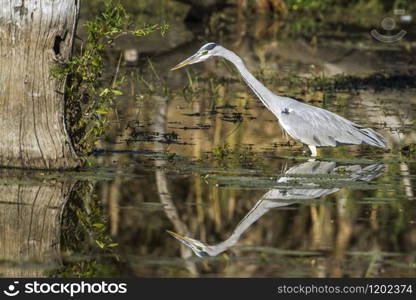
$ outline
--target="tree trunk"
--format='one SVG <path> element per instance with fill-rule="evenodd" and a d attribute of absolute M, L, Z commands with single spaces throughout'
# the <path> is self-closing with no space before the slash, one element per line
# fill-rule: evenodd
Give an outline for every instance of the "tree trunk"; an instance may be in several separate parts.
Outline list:
<path fill-rule="evenodd" d="M 65 103 L 64 95 L 65 79 L 58 79 L 50 77 L 50 71 L 69 59 L 71 54 L 73 41 L 79 10 L 79 0 L 0 0 L 0 153 L 0 166 L 28 168 L 53 169 L 64 169 L 77 167 L 81 163 L 72 146 L 65 124 Z"/>

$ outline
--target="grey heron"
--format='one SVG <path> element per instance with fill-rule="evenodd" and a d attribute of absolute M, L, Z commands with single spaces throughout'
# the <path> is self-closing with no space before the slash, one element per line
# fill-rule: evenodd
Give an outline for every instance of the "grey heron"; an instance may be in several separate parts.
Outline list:
<path fill-rule="evenodd" d="M 332 162 L 310 160 L 294 166 L 285 172 L 282 177 L 278 178 L 277 184 L 285 186 L 270 190 L 264 194 L 238 224 L 231 235 L 226 240 L 214 245 L 209 245 L 203 242 L 171 231 L 166 231 L 171 235 L 193 251 L 199 257 L 216 256 L 234 246 L 239 240 L 245 231 L 270 210 L 274 208 L 289 206 L 302 200 L 314 199 L 334 193 L 340 190 L 350 182 L 358 181 L 369 182 L 382 175 L 385 170 L 384 164 L 362 165 L 342 165 Z M 316 181 L 316 177 L 311 177 L 311 175 L 326 175 L 328 174 L 334 175 L 333 182 L 334 187 L 322 187 Z M 344 175 L 338 174 L 341 168 Z M 327 181 L 331 180 L 330 177 Z"/>
<path fill-rule="evenodd" d="M 366 144 L 382 148 L 386 148 L 386 142 L 383 136 L 372 129 L 357 124 L 327 110 L 300 102 L 292 98 L 275 95 L 251 74 L 246 67 L 243 61 L 238 55 L 218 44 L 214 43 L 208 43 L 203 46 L 194 54 L 171 69 L 173 71 L 189 65 L 204 61 L 211 57 L 222 57 L 231 62 L 238 70 L 246 83 L 262 102 L 277 118 L 283 129 L 294 139 L 308 146 L 312 156 L 317 156 L 317 147 L 330 146 Z"/>

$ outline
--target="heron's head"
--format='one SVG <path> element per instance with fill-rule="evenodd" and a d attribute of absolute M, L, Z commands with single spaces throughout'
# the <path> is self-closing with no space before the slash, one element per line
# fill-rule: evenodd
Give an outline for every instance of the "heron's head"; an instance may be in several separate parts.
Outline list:
<path fill-rule="evenodd" d="M 204 61 L 213 56 L 217 55 L 221 48 L 222 48 L 220 45 L 211 42 L 206 44 L 199 49 L 195 54 L 183 61 L 178 64 L 171 69 L 171 71 L 179 69 L 188 65 L 198 63 Z"/>
<path fill-rule="evenodd" d="M 188 237 L 182 236 L 174 232 L 167 230 L 168 233 L 183 244 L 191 249 L 192 249 L 195 254 L 196 255 L 201 258 L 208 256 L 210 256 L 209 251 L 209 246 L 202 242 Z"/>

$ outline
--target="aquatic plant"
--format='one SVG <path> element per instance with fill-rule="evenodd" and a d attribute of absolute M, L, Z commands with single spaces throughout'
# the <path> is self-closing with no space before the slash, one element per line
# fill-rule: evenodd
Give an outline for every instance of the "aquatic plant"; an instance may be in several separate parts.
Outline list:
<path fill-rule="evenodd" d="M 85 24 L 87 39 L 81 43 L 79 50 L 70 61 L 61 64 L 58 68 L 54 69 L 51 75 L 57 77 L 68 76 L 68 83 L 65 90 L 66 102 L 66 122 L 75 148 L 79 155 L 85 159 L 91 153 L 98 142 L 99 138 L 103 135 L 108 124 L 108 115 L 112 112 L 117 113 L 114 109 L 114 104 L 119 96 L 123 94 L 120 89 L 121 85 L 125 80 L 124 76 L 119 75 L 122 56 L 120 55 L 115 71 L 110 80 L 106 80 L 103 75 L 107 68 L 104 57 L 105 50 L 112 46 L 114 40 L 124 35 L 133 35 L 140 38 L 158 30 L 163 36 L 168 28 L 168 24 L 161 24 L 145 25 L 140 28 L 134 28 L 131 16 L 126 11 L 121 4 L 115 4 L 111 1 L 106 1 L 104 12 Z"/>

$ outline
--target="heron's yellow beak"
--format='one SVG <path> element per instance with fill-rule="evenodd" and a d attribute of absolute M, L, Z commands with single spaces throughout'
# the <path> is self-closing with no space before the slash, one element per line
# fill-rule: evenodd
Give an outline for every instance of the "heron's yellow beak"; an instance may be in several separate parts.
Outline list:
<path fill-rule="evenodd" d="M 176 233 L 168 230 L 166 230 L 170 235 L 182 242 L 189 243 L 189 240 L 187 238 Z"/>
<path fill-rule="evenodd" d="M 190 64 L 188 63 L 179 63 L 179 64 L 170 69 L 170 71 L 174 71 L 184 67 Z"/>
<path fill-rule="evenodd" d="M 177 70 L 186 66 L 193 63 L 197 62 L 199 57 L 199 53 L 195 54 L 183 61 L 178 64 L 169 70 L 173 71 L 176 70 Z"/>

